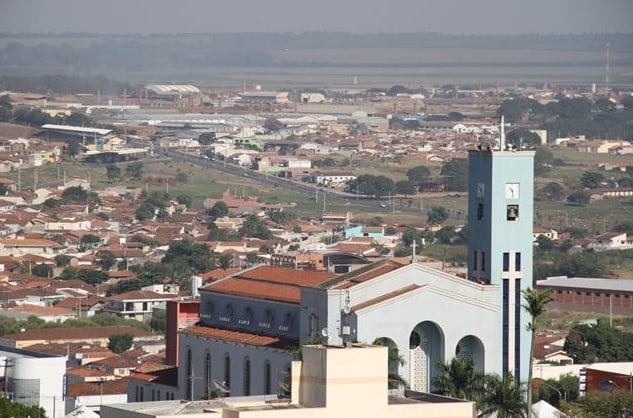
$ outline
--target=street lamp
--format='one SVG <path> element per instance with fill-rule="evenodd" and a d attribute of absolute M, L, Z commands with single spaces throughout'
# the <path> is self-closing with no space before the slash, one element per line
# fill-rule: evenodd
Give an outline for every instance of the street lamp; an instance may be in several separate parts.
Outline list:
<path fill-rule="evenodd" d="M 541 385 L 545 385 L 545 386 L 550 388 L 554 390 L 558 393 L 559 397 L 559 401 L 560 399 L 564 400 L 565 404 L 567 402 L 566 395 L 566 391 L 561 392 L 559 389 L 543 380 L 542 382 L 541 380 Z"/>

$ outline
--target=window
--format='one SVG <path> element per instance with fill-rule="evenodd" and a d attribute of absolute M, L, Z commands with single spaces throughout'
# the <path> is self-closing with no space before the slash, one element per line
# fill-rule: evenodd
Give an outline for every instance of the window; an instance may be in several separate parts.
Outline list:
<path fill-rule="evenodd" d="M 476 271 L 477 271 L 478 267 L 478 252 L 476 249 L 473 254 L 473 270 Z"/>
<path fill-rule="evenodd" d="M 265 312 L 264 317 L 259 323 L 258 325 L 263 328 L 270 328 L 273 321 L 273 314 L 271 309 L 267 309 Z"/>
<path fill-rule="evenodd" d="M 227 304 L 225 308 L 224 312 L 219 315 L 219 320 L 224 322 L 228 322 L 231 321 L 233 314 L 233 308 L 231 304 Z"/>
<path fill-rule="evenodd" d="M 483 218 L 484 210 L 483 203 L 478 203 L 477 208 L 477 220 L 482 220 Z"/>
<path fill-rule="evenodd" d="M 246 307 L 242 317 L 239 319 L 238 323 L 242 325 L 249 325 L 251 321 L 253 313 L 252 314 L 252 310 L 250 307 Z"/>
<path fill-rule="evenodd" d="M 190 347 L 187 348 L 186 359 L 186 391 L 185 398 L 191 395 L 193 381 L 192 374 L 192 351 Z M 192 400 L 194 399 L 189 399 Z"/>
<path fill-rule="evenodd" d="M 210 354 L 207 350 L 205 358 L 205 376 L 206 390 L 209 391 L 212 383 L 212 381 L 211 356 Z"/>
<path fill-rule="evenodd" d="M 521 271 L 521 254 L 522 253 L 519 252 L 515 253 L 515 271 Z"/>
<path fill-rule="evenodd" d="M 510 264 L 510 253 L 508 252 L 504 252 L 503 255 L 503 270 L 504 272 L 508 272 L 510 269 L 509 262 Z"/>
<path fill-rule="evenodd" d="M 156 393 L 156 400 L 159 401 L 161 400 L 161 394 L 160 390 L 157 390 Z"/>
<path fill-rule="evenodd" d="M 270 361 L 266 360 L 264 367 L 264 394 L 271 394 L 272 390 L 272 374 Z"/>
<path fill-rule="evenodd" d="M 247 356 L 244 360 L 243 386 L 243 395 L 245 396 L 249 396 L 250 394 L 251 376 L 251 365 L 250 360 Z"/>
<path fill-rule="evenodd" d="M 151 401 L 155 401 L 156 399 L 155 389 L 152 389 L 151 392 Z"/>
<path fill-rule="evenodd" d="M 484 251 L 482 251 L 481 262 L 481 269 L 484 273 L 486 270 L 486 252 Z"/>
<path fill-rule="evenodd" d="M 514 358 L 515 362 L 514 367 L 514 375 L 518 378 L 520 378 L 521 368 L 521 319 L 522 307 L 520 302 L 522 297 L 521 292 L 521 279 L 517 278 L 515 281 L 515 309 L 514 318 L 515 322 L 514 331 Z"/>
<path fill-rule="evenodd" d="M 509 279 L 503 279 L 502 290 L 502 371 L 503 375 L 508 374 L 509 344 Z"/>
<path fill-rule="evenodd" d="M 279 330 L 282 331 L 288 331 L 292 324 L 293 320 L 293 318 L 292 313 L 288 312 L 284 315 L 284 317 L 283 321 L 279 326 Z"/>
<path fill-rule="evenodd" d="M 519 215 L 519 205 L 507 205 L 507 220 L 510 221 L 515 221 L 518 219 Z"/>
<path fill-rule="evenodd" d="M 231 362 L 230 355 L 226 353 L 224 360 L 224 383 L 227 388 L 230 388 L 231 376 L 231 372 L 230 368 L 231 366 Z"/>

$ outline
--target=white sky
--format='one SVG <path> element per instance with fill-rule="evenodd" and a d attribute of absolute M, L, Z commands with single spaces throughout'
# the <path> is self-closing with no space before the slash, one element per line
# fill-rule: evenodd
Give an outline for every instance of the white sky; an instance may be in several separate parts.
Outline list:
<path fill-rule="evenodd" d="M 456 34 L 488 34 L 618 32 L 633 33 L 633 0 L 379 0 L 150 0 L 0 0 L 0 32 L 74 32 L 143 34 L 156 33 L 268 32 L 338 31 L 360 33 L 399 32 L 436 32 Z"/>

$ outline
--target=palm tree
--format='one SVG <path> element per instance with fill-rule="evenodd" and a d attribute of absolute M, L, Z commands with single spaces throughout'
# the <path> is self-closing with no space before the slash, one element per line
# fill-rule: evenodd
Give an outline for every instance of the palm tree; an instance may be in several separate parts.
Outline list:
<path fill-rule="evenodd" d="M 478 404 L 479 418 L 491 417 L 502 418 L 525 418 L 527 415 L 527 403 L 525 399 L 525 391 L 519 381 L 511 374 L 507 374 L 502 378 L 496 375 L 486 375 L 485 380 L 485 391 L 483 396 Z"/>
<path fill-rule="evenodd" d="M 432 383 L 438 388 L 439 392 L 446 396 L 475 401 L 479 400 L 483 393 L 484 385 L 484 374 L 476 371 L 472 359 L 458 356 L 451 359 L 450 363 L 438 363 L 438 375 L 432 379 Z"/>
<path fill-rule="evenodd" d="M 537 328 L 536 321 L 546 310 L 546 305 L 553 300 L 551 292 L 547 291 L 540 292 L 532 288 L 522 290 L 522 292 L 525 303 L 523 307 L 531 317 L 531 321 L 527 325 L 527 329 L 531 332 L 531 336 L 528 377 L 527 390 L 528 418 L 532 416 L 531 406 L 532 404 L 532 376 L 533 354 L 535 338 L 535 332 Z"/>
<path fill-rule="evenodd" d="M 398 372 L 399 368 L 405 364 L 404 357 L 399 352 L 398 347 L 386 338 L 381 337 L 374 340 L 373 344 L 375 345 L 388 347 L 388 387 L 391 389 L 395 389 L 399 387 L 407 387 L 408 385 L 405 379 Z"/>

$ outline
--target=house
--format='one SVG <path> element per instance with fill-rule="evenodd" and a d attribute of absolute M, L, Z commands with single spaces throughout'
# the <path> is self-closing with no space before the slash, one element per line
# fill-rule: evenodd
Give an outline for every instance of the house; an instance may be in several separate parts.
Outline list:
<path fill-rule="evenodd" d="M 549 239 L 553 241 L 558 239 L 558 231 L 551 229 L 539 227 L 534 227 L 532 235 L 533 242 L 536 242 L 539 236 L 544 236 Z"/>
<path fill-rule="evenodd" d="M 344 229 L 345 238 L 347 239 L 355 237 L 360 237 L 383 238 L 384 236 L 384 227 L 372 227 L 359 225 Z"/>
<path fill-rule="evenodd" d="M 24 239 L 0 238 L 0 255 L 6 255 L 17 256 L 23 254 L 57 255 L 61 253 L 64 247 L 56 242 L 44 239 Z"/>
<path fill-rule="evenodd" d="M 176 294 L 170 294 L 158 293 L 151 291 L 137 290 L 116 295 L 106 299 L 106 304 L 104 310 L 122 317 L 142 321 L 150 319 L 154 308 L 159 305 L 178 297 Z"/>
<path fill-rule="evenodd" d="M 608 232 L 603 234 L 602 234 L 595 237 L 592 243 L 589 244 L 589 248 L 593 249 L 595 251 L 601 251 L 625 249 L 633 249 L 633 236 L 628 238 L 626 233 L 614 232 Z"/>

